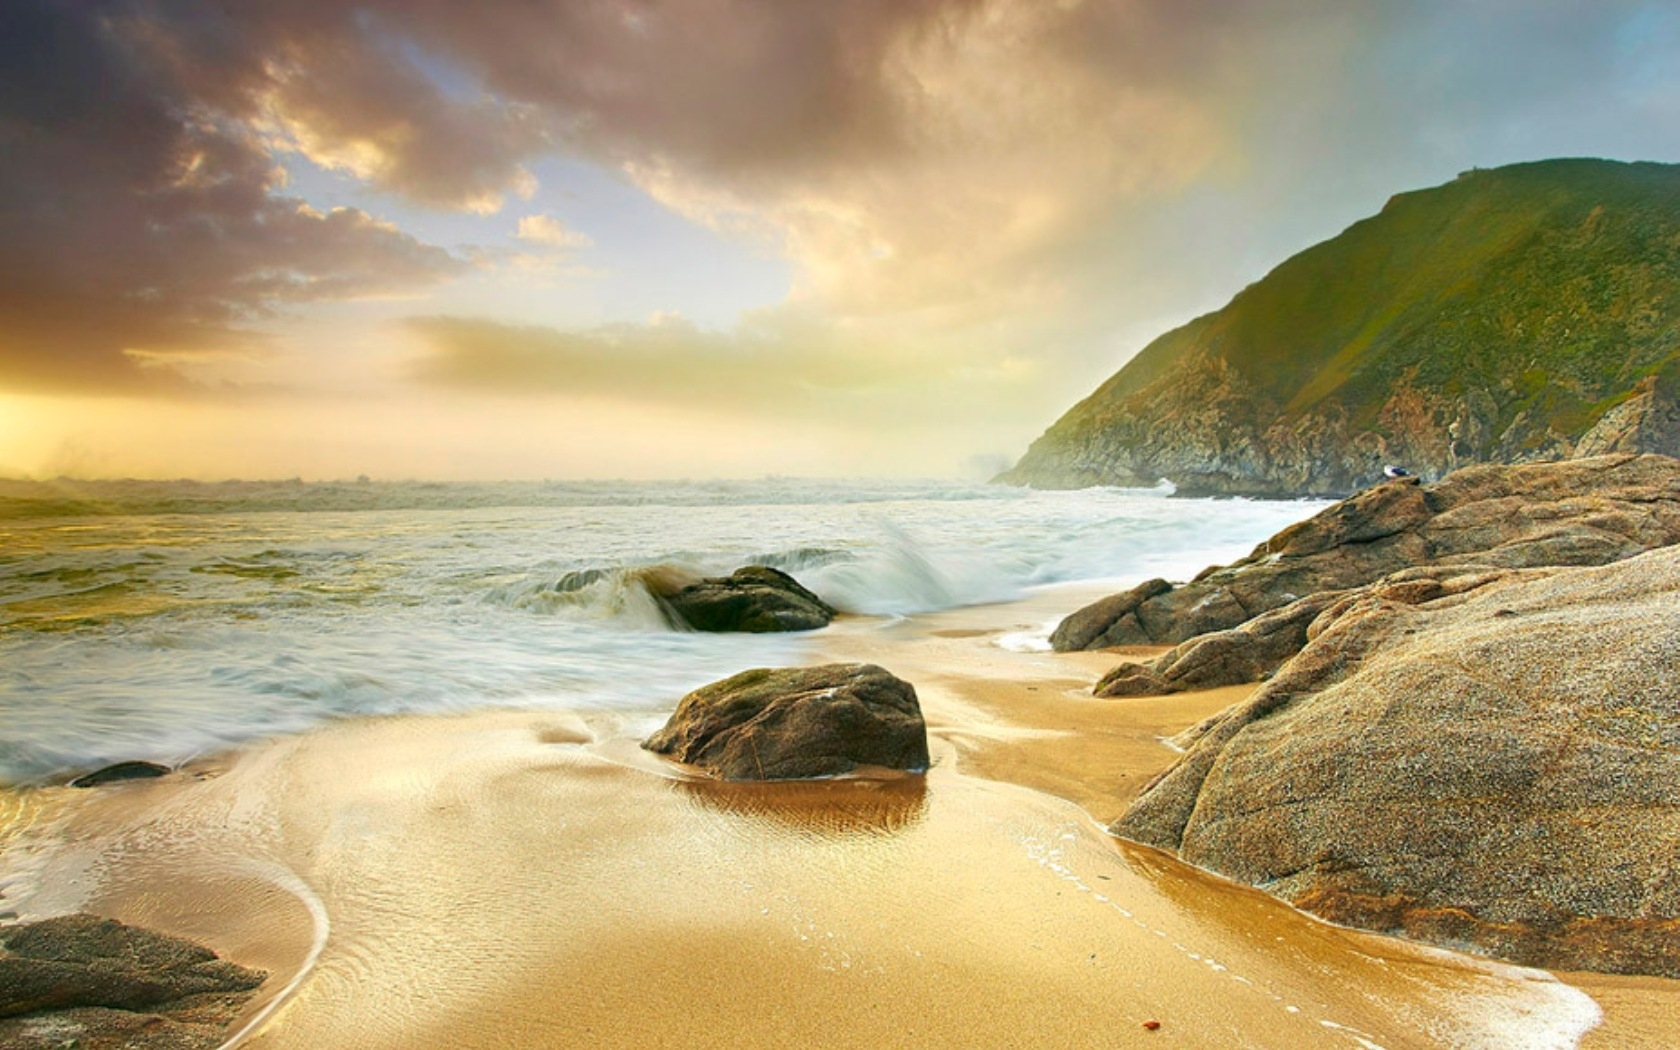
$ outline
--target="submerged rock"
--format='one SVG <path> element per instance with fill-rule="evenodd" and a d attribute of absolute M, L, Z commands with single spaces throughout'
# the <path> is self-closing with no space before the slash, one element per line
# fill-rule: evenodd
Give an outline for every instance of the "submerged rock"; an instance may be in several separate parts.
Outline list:
<path fill-rule="evenodd" d="M 659 596 L 673 616 L 694 630 L 710 632 L 750 632 L 754 633 L 813 630 L 828 625 L 837 612 L 785 572 L 759 564 L 738 569 L 728 577 L 711 577 Z"/>
<path fill-rule="evenodd" d="M 724 780 L 770 780 L 833 776 L 868 766 L 923 772 L 929 763 L 926 729 L 914 687 L 873 664 L 836 664 L 805 668 L 753 669 L 685 695 L 666 725 L 641 745 Z"/>
<path fill-rule="evenodd" d="M 147 779 L 161 777 L 171 772 L 169 767 L 146 761 L 126 761 L 111 765 L 72 780 L 69 786 L 77 788 L 88 788 L 108 783 L 138 779 Z"/>
<path fill-rule="evenodd" d="M 1051 637 L 1054 648 L 1063 651 L 1132 644 L 1178 645 L 1214 632 L 1242 628 L 1248 637 L 1228 637 L 1217 644 L 1231 653 L 1226 674 L 1201 678 L 1196 687 L 1256 680 L 1300 647 L 1310 607 L 1297 604 L 1320 594 L 1412 579 L 1419 570 L 1438 566 L 1449 575 L 1535 566 L 1604 564 L 1680 541 L 1680 461 L 1667 456 L 1623 454 L 1556 463 L 1466 468 L 1430 485 L 1407 477 L 1375 486 L 1273 536 L 1240 562 L 1206 570 L 1193 581 L 1176 588 L 1158 580 L 1090 605 L 1068 616 Z M 1169 670 L 1190 654 L 1181 651 L 1163 666 L 1139 665 L 1165 681 L 1189 678 L 1190 670 Z M 1269 621 L 1262 617 L 1294 605 Z"/>
<path fill-rule="evenodd" d="M 62 1048 L 144 1047 L 159 1050 L 193 1050 L 217 1046 L 266 975 L 217 958 L 214 952 L 191 942 L 85 913 L 0 928 L 0 1046 L 19 1048 Z"/>
<path fill-rule="evenodd" d="M 1597 568 L 1505 569 L 1421 604 L 1370 593 L 1337 603 L 1319 615 L 1307 646 L 1251 697 L 1187 734 L 1188 753 L 1146 789 L 1111 830 L 1119 836 L 1177 852 L 1184 860 L 1252 884 L 1330 920 L 1456 947 L 1472 946 L 1532 966 L 1680 976 L 1680 883 L 1675 870 L 1680 813 L 1680 548 L 1667 548 Z"/>

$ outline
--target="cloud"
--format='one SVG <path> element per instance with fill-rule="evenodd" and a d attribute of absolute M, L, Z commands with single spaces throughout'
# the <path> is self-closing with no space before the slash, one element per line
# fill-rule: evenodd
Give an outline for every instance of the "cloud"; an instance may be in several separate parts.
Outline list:
<path fill-rule="evenodd" d="M 664 331 L 638 324 L 566 332 L 433 317 L 414 326 L 426 345 L 420 369 L 432 384 L 503 394 L 599 395 L 659 403 L 706 401 L 762 416 L 854 417 L 876 427 L 947 425 L 971 432 L 978 448 L 1023 441 L 1165 327 L 1218 303 L 1284 257 L 1374 209 L 1396 189 L 1442 180 L 1472 163 L 1522 159 L 1548 148 L 1519 141 L 1522 127 L 1567 128 L 1568 120 L 1611 122 L 1621 22 L 1638 5 L 1559 3 L 1541 13 L 1518 4 L 1383 3 L 1102 0 L 1051 4 L 1018 0 L 901 4 L 796 5 L 718 1 L 691 5 L 598 7 L 567 25 L 552 64 L 517 47 L 492 65 L 471 30 L 456 36 L 458 60 L 493 88 L 550 115 L 553 139 L 621 170 L 660 202 L 703 223 L 772 243 L 797 265 L 791 301 L 724 331 Z M 544 40 L 544 28 L 508 13 L 519 41 Z M 1649 142 L 1646 124 L 1625 122 L 1626 143 Z M 1496 133 L 1506 156 L 1481 152 Z"/>
<path fill-rule="evenodd" d="M 521 217 L 518 222 L 515 236 L 520 240 L 552 249 L 569 250 L 591 247 L 595 242 L 587 235 L 569 228 L 561 221 L 545 214 L 535 214 Z"/>
<path fill-rule="evenodd" d="M 1205 304 L 1207 269 L 1162 212 L 1192 224 L 1207 192 L 1242 255 L 1222 267 L 1223 280 L 1252 279 L 1253 258 L 1277 259 L 1365 213 L 1399 188 L 1445 179 L 1470 164 L 1530 158 L 1549 148 L 1527 129 L 1569 125 L 1582 145 L 1639 149 L 1651 125 L 1619 112 L 1625 25 L 1649 6 L 1630 0 L 1546 4 L 1293 0 L 1261 5 L 1235 0 L 858 0 L 843 4 L 792 4 L 771 0 L 529 2 L 416 8 L 388 0 L 335 16 L 315 4 L 274 4 L 273 25 L 309 24 L 388 83 L 418 76 L 432 88 L 355 92 L 334 102 L 335 113 L 375 112 L 409 132 L 376 179 L 430 201 L 443 195 L 425 181 L 452 172 L 458 197 L 511 190 L 526 159 L 555 149 L 617 168 L 669 207 L 721 229 L 762 239 L 796 264 L 795 301 L 844 317 L 896 315 L 910 325 L 980 329 L 999 317 L 1030 310 L 1058 325 L 1069 306 L 1086 314 L 1090 338 L 1172 298 L 1181 308 Z M 496 100 L 464 152 L 447 122 L 421 119 L 425 111 L 484 105 Z M 310 46 L 292 45 L 310 84 L 342 83 L 316 73 Z M 488 159 L 471 179 L 458 172 L 461 153 Z M 1106 292 L 1104 310 L 1078 304 Z"/>
<path fill-rule="evenodd" d="M 462 271 L 463 262 L 353 208 L 320 212 L 285 194 L 273 158 L 253 134 L 192 96 L 147 54 L 147 43 L 121 31 L 120 20 L 95 6 L 21 0 L 0 10 L 0 198 L 0 381 L 15 389 L 184 390 L 177 366 L 198 359 L 262 352 L 270 342 L 252 328 L 287 304 L 385 294 L 429 285 Z"/>
<path fill-rule="evenodd" d="M 955 422 L 1013 427 L 1041 420 L 1048 407 L 1020 388 L 1034 368 L 1029 361 L 1007 355 L 988 357 L 964 345 L 934 346 L 868 326 L 840 325 L 821 314 L 787 307 L 752 312 L 730 331 L 709 331 L 667 311 L 658 312 L 645 324 L 620 323 L 584 330 L 512 325 L 484 319 L 439 316 L 411 319 L 406 326 L 424 347 L 415 376 L 431 386 L 524 398 L 550 396 L 666 405 L 722 415 L 741 414 L 768 419 L 845 423 L 907 432 Z"/>
<path fill-rule="evenodd" d="M 631 396 L 667 396 L 670 374 L 701 384 L 704 362 L 767 411 L 780 394 L 865 390 L 872 369 L 893 389 L 990 390 L 973 376 L 1014 375 L 1033 405 L 1075 395 L 1163 324 L 1218 302 L 1270 264 L 1377 207 L 1394 190 L 1449 178 L 1457 169 L 1560 152 L 1679 156 L 1674 73 L 1648 41 L 1673 38 L 1674 19 L 1637 0 L 1484 3 L 1309 0 L 854 0 L 836 4 L 765 0 L 495 0 L 469 5 L 289 0 L 217 5 L 204 0 L 16 0 L 0 7 L 0 381 L 118 386 L 153 382 L 196 354 L 262 351 L 252 323 L 298 302 L 423 290 L 462 271 L 463 260 L 358 212 L 314 212 L 287 196 L 275 163 L 291 152 L 427 207 L 486 214 L 532 194 L 534 163 L 557 152 L 614 169 L 683 215 L 767 244 L 794 262 L 796 287 L 778 317 L 806 319 L 766 335 L 762 316 L 723 333 L 618 330 L 497 332 L 435 317 L 418 323 L 432 380 L 474 388 L 527 368 L 540 388 L 583 381 Z M 542 213 L 520 218 L 515 265 L 541 269 L 584 236 Z M 622 362 L 663 370 L 638 386 Z"/>

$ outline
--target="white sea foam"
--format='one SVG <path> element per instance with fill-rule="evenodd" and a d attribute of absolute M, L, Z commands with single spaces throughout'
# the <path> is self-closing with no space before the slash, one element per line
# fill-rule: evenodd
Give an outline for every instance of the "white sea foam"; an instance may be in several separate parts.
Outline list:
<path fill-rule="evenodd" d="M 1152 576 L 1186 579 L 1206 565 L 1242 556 L 1264 537 L 1316 510 L 1315 504 L 1167 499 L 1165 490 L 1040 492 L 995 486 L 770 479 L 756 482 L 463 485 L 207 485 L 141 482 L 63 488 L 0 487 L 0 782 L 36 780 L 127 758 L 176 762 L 258 737 L 296 732 L 333 717 L 515 705 L 662 710 L 688 689 L 747 667 L 798 661 L 803 643 L 795 636 L 697 636 L 672 630 L 647 584 L 725 573 L 750 562 L 782 567 L 847 613 L 897 616 L 1014 598 L 1036 585 L 1098 578 L 1124 587 Z"/>

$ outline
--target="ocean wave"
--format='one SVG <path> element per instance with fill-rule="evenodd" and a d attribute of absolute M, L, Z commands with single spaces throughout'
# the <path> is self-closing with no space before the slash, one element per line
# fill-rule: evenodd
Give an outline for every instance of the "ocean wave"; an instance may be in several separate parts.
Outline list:
<path fill-rule="evenodd" d="M 647 566 L 569 570 L 554 578 L 539 574 L 493 584 L 484 592 L 484 602 L 537 614 L 614 625 L 628 629 L 653 631 L 687 629 L 669 612 L 661 598 L 701 579 L 703 574 L 687 566 L 663 563 Z"/>
<path fill-rule="evenodd" d="M 709 576 L 723 576 L 746 565 L 764 565 L 788 573 L 840 612 L 867 615 L 906 615 L 1017 598 L 1027 584 L 1019 567 L 1006 567 L 983 555 L 932 550 L 893 522 L 881 519 L 872 525 L 878 536 L 868 546 L 852 550 L 818 547 L 805 547 L 757 553 L 726 564 L 714 557 L 709 565 L 672 561 L 632 567 L 605 567 L 534 573 L 492 581 L 483 592 L 484 602 L 537 614 L 597 623 L 632 630 L 687 630 L 663 602 L 682 588 Z"/>
<path fill-rule="evenodd" d="M 251 481 L 28 479 L 0 479 L 0 521 L 57 518 L 265 513 L 488 509 L 515 507 L 763 506 L 840 505 L 909 501 L 964 502 L 1016 499 L 1024 491 L 1001 486 L 922 480 L 873 479 L 769 478 L 713 481 L 616 481 L 612 480 L 463 482 L 381 481 Z"/>
<path fill-rule="evenodd" d="M 110 483 L 94 493 L 105 512 L 86 518 L 0 519 L 0 781 L 40 780 L 128 758 L 173 763 L 266 736 L 296 732 L 338 717 L 514 706 L 668 708 L 688 689 L 749 667 L 799 661 L 800 636 L 698 635 L 674 629 L 659 600 L 686 583 L 755 563 L 780 568 L 849 615 L 902 616 L 1013 598 L 1038 585 L 1100 578 L 1125 587 L 1153 575 L 1186 580 L 1204 566 L 1246 554 L 1257 541 L 1313 511 L 1314 505 L 1168 500 L 1163 490 L 1050 493 L 995 487 L 900 482 L 858 483 L 768 479 L 750 482 L 516 484 L 471 486 L 400 483 L 357 485 Z M 174 508 L 173 517 L 115 511 L 120 507 Z M 372 513 L 342 513 L 360 499 Z"/>
<path fill-rule="evenodd" d="M 889 519 L 873 522 L 879 538 L 868 550 L 845 559 L 815 566 L 801 582 L 842 612 L 870 615 L 907 615 L 1018 598 L 1025 584 L 1010 568 L 978 551 L 935 550 Z"/>

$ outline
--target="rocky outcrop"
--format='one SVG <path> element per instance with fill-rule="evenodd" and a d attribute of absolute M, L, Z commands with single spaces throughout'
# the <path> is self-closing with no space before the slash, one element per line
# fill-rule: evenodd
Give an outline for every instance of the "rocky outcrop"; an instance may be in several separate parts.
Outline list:
<path fill-rule="evenodd" d="M 1394 197 L 1381 213 L 1286 261 L 1224 307 L 1157 339 L 1041 436 L 1002 481 L 1051 488 L 1097 485 L 1150 486 L 1169 478 L 1183 495 L 1344 496 L 1374 482 L 1387 462 L 1406 465 L 1428 481 L 1470 464 L 1530 462 L 1614 452 L 1680 453 L 1680 256 L 1672 247 L 1680 233 L 1680 166 L 1564 159 L 1472 172 L 1447 185 Z"/>
<path fill-rule="evenodd" d="M 1498 569 L 1478 585 L 1413 603 L 1367 593 L 1319 614 L 1310 643 L 1250 698 L 1186 734 L 1183 758 L 1150 785 L 1112 829 L 1114 834 L 1176 852 L 1186 861 L 1253 884 L 1331 920 L 1455 947 L 1471 946 L 1530 965 L 1680 977 L 1680 883 L 1675 870 L 1680 812 L 1680 549 L 1668 547 L 1599 568 Z"/>
<path fill-rule="evenodd" d="M 924 772 L 929 763 L 926 729 L 914 687 L 877 666 L 866 664 L 839 664 L 805 668 L 753 669 L 685 695 L 665 726 L 642 743 L 643 747 L 695 767 L 713 777 L 728 780 L 773 780 L 833 776 L 871 767 Z"/>
<path fill-rule="evenodd" d="M 1234 629 L 1209 632 L 1196 637 L 1147 662 L 1122 662 L 1102 677 L 1093 690 L 1098 697 L 1158 695 L 1260 681 L 1305 646 L 1310 626 L 1322 612 L 1342 601 L 1349 591 L 1327 591 L 1304 598 L 1255 618 Z"/>
<path fill-rule="evenodd" d="M 1488 571 L 1526 567 L 1604 564 L 1680 541 L 1680 461 L 1666 456 L 1625 454 L 1553 463 L 1465 468 L 1432 485 L 1407 478 L 1375 486 L 1273 536 L 1240 562 L 1208 570 L 1178 588 L 1157 580 L 1075 611 L 1051 635 L 1057 650 L 1125 645 L 1173 645 L 1177 648 L 1152 662 L 1121 665 L 1101 687 L 1109 696 L 1259 681 L 1306 643 L 1317 617 L 1356 590 L 1380 583 L 1376 596 L 1389 601 L 1425 601 L 1472 587 Z"/>
<path fill-rule="evenodd" d="M 1585 457 L 1620 452 L 1651 452 L 1680 457 L 1680 395 L 1680 391 L 1670 388 L 1680 376 L 1652 376 L 1638 384 L 1629 398 L 1608 410 L 1582 439 L 1575 451 L 1577 456 Z M 1665 378 L 1670 381 L 1666 384 L 1658 381 Z"/>
<path fill-rule="evenodd" d="M 1137 618 L 1137 612 L 1144 604 L 1173 590 L 1172 583 L 1155 577 L 1127 591 L 1106 597 L 1071 614 L 1061 621 L 1051 635 L 1051 644 L 1055 651 L 1073 651 L 1104 648 L 1132 644 L 1152 644 L 1148 634 Z"/>
<path fill-rule="evenodd" d="M 138 1047 L 153 1050 L 194 1050 L 217 1046 L 266 975 L 217 958 L 210 950 L 187 941 L 87 914 L 78 914 L 0 928 L 0 1046 L 29 1050 L 73 1046 L 88 1049 Z"/>
<path fill-rule="evenodd" d="M 738 569 L 728 577 L 711 577 L 658 596 L 676 622 L 696 630 L 710 632 L 771 632 L 812 630 L 828 625 L 837 612 L 785 572 L 757 564 Z"/>
<path fill-rule="evenodd" d="M 1414 605 L 1470 591 L 1502 577 L 1502 571 L 1475 566 L 1434 566 L 1400 571 L 1364 588 L 1320 592 L 1253 619 L 1236 628 L 1200 635 L 1147 662 L 1122 662 L 1107 672 L 1094 688 L 1094 695 L 1107 698 L 1192 691 L 1264 681 L 1353 603 L 1368 600 Z"/>

